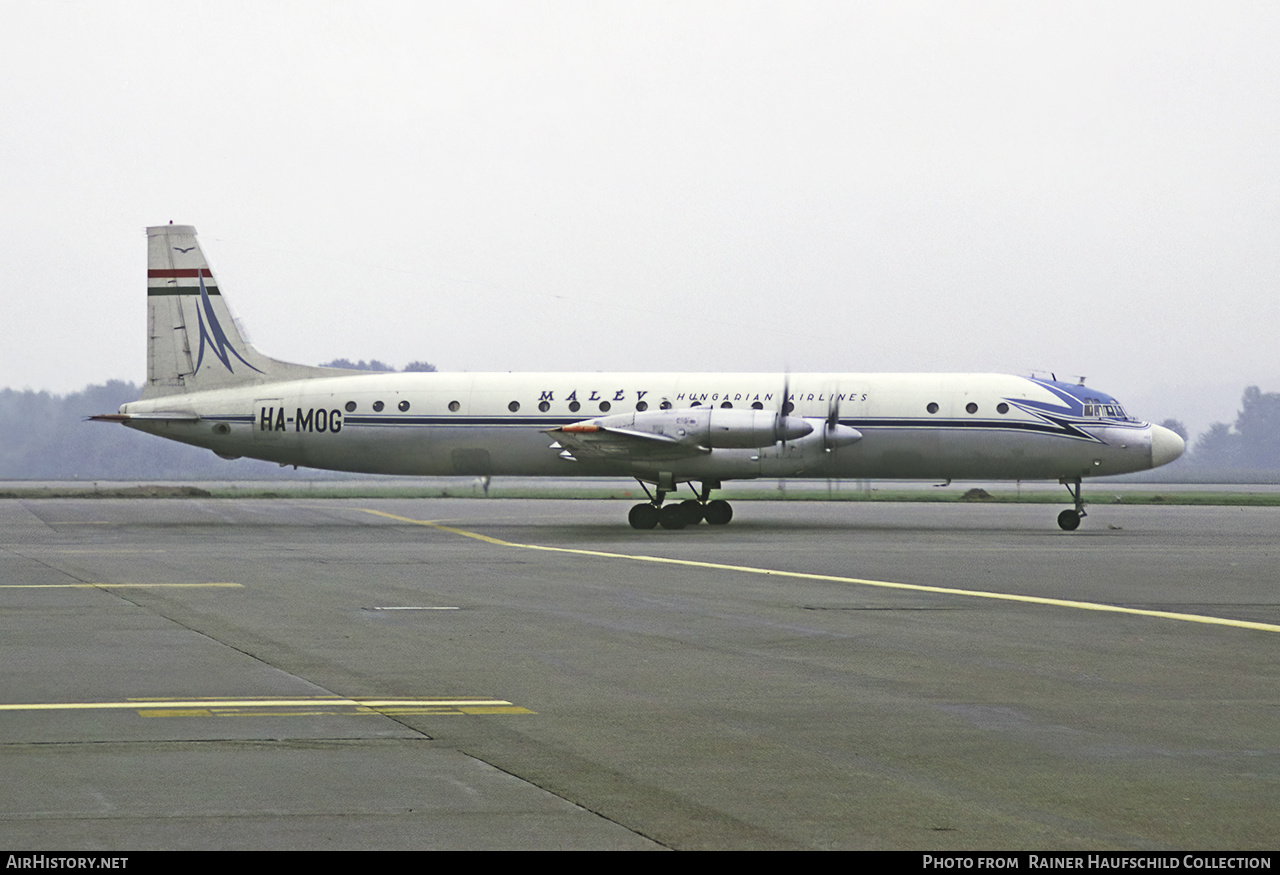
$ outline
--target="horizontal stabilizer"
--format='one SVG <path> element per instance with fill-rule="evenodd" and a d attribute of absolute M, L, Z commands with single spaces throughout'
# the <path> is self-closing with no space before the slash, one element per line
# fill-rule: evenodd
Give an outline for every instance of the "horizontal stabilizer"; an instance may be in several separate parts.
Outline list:
<path fill-rule="evenodd" d="M 88 417 L 88 421 L 95 421 L 124 423 L 132 421 L 173 422 L 199 422 L 201 417 L 194 413 L 182 412 L 156 412 L 154 413 L 130 414 L 119 413 L 95 415 Z"/>

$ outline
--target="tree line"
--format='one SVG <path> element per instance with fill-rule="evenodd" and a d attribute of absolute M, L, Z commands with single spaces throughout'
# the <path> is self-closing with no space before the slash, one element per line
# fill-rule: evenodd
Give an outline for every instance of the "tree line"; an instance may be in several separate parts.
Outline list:
<path fill-rule="evenodd" d="M 376 359 L 366 361 L 362 359 L 356 362 L 343 358 L 339 358 L 330 361 L 321 363 L 320 367 L 328 367 L 381 372 L 394 372 L 395 368 Z M 430 363 L 422 361 L 416 361 L 410 363 L 403 368 L 403 372 L 437 372 L 436 366 Z"/>
<path fill-rule="evenodd" d="M 1192 443 L 1188 441 L 1191 451 L 1187 459 L 1188 464 L 1196 467 L 1234 471 L 1249 470 L 1264 471 L 1280 469 L 1280 393 L 1263 393 L 1258 386 L 1249 386 L 1244 390 L 1234 427 L 1227 423 L 1214 423 Z M 1163 423 L 1187 439 L 1186 429 L 1175 419 Z"/>

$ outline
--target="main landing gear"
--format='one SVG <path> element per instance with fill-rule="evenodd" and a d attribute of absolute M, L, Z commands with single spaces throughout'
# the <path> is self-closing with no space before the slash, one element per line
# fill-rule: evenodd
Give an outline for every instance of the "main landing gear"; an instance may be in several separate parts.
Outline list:
<path fill-rule="evenodd" d="M 651 502 L 638 504 L 631 508 L 628 517 L 630 525 L 636 529 L 652 529 L 659 525 L 666 529 L 681 529 L 704 521 L 711 525 L 725 525 L 732 519 L 733 511 L 729 502 L 719 499 L 708 501 L 710 490 L 721 487 L 719 481 L 704 481 L 700 492 L 695 491 L 696 498 L 669 504 L 663 504 L 668 492 L 660 487 L 656 491 L 656 495 L 650 494 L 647 486 L 643 481 L 639 481 Z"/>
<path fill-rule="evenodd" d="M 1085 511 L 1081 491 L 1081 479 L 1077 477 L 1072 481 L 1065 479 L 1059 480 L 1071 493 L 1076 508 L 1064 510 L 1059 514 L 1057 520 L 1061 529 L 1068 531 L 1075 531 L 1079 526 L 1082 518 L 1087 515 Z"/>

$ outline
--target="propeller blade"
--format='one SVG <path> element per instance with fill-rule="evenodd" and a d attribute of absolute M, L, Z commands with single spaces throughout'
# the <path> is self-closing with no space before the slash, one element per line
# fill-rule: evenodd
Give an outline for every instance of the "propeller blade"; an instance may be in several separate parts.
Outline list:
<path fill-rule="evenodd" d="M 783 450 L 785 450 L 787 438 L 784 420 L 789 413 L 789 367 L 784 372 L 783 390 L 782 395 L 775 418 L 775 438 L 781 441 Z"/>
<path fill-rule="evenodd" d="M 833 452 L 836 447 L 836 443 L 834 439 L 836 430 L 839 425 L 839 397 L 837 392 L 829 392 L 828 413 L 824 429 L 824 448 L 827 453 Z"/>

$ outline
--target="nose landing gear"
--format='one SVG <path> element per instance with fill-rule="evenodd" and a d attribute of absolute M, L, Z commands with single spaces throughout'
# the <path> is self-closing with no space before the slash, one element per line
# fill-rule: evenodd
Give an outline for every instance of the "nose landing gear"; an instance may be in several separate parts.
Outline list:
<path fill-rule="evenodd" d="M 1081 478 L 1076 477 L 1073 481 L 1064 478 L 1059 481 L 1068 489 L 1074 500 L 1075 508 L 1064 510 L 1058 515 L 1057 522 L 1061 529 L 1071 531 L 1078 529 L 1082 518 L 1087 515 L 1085 511 L 1082 496 Z"/>

